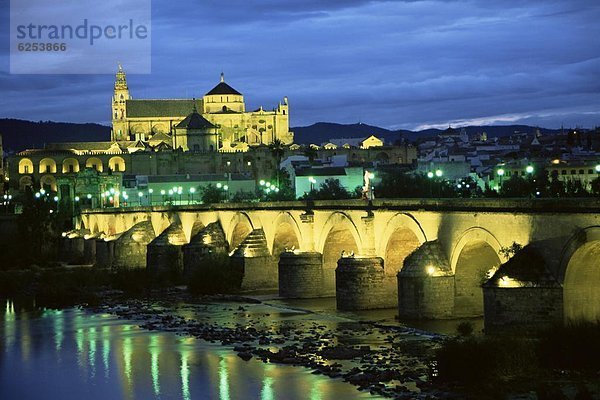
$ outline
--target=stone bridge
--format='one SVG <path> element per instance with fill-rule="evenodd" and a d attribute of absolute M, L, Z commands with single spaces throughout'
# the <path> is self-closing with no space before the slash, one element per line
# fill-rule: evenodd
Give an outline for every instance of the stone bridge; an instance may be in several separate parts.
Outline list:
<path fill-rule="evenodd" d="M 334 201 L 226 204 L 199 206 L 105 209 L 85 210 L 76 221 L 76 230 L 66 233 L 69 257 L 113 268 L 145 268 L 156 273 L 190 273 L 202 267 L 202 258 L 210 252 L 227 252 L 240 276 L 242 289 L 278 288 L 281 296 L 299 298 L 336 295 L 339 309 L 359 309 L 399 307 L 400 316 L 411 318 L 446 318 L 480 316 L 485 313 L 486 327 L 536 326 L 577 319 L 598 320 L 600 314 L 600 201 L 593 199 L 401 199 L 397 200 L 376 200 L 369 204 L 360 200 Z M 520 245 L 506 252 L 515 243 Z"/>

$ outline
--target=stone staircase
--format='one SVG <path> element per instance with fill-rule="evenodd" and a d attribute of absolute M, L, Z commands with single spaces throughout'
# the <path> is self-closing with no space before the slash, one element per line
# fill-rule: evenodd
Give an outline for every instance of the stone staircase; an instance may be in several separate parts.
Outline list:
<path fill-rule="evenodd" d="M 247 235 L 240 245 L 236 248 L 232 254 L 233 257 L 266 257 L 270 256 L 266 239 L 263 229 L 259 228 L 260 229 L 255 229 Z"/>

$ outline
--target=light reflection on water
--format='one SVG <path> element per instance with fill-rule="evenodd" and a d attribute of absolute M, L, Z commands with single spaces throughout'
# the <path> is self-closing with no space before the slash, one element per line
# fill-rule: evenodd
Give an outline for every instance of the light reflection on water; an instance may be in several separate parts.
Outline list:
<path fill-rule="evenodd" d="M 229 349 L 205 343 L 190 337 L 181 337 L 170 333 L 144 331 L 131 322 L 106 314 L 89 314 L 78 309 L 54 310 L 38 310 L 32 302 L 15 302 L 8 300 L 0 308 L 2 324 L 0 328 L 0 399 L 49 398 L 72 399 L 218 399 L 222 400 L 251 399 L 271 400 L 278 399 L 308 399 L 313 400 L 371 398 L 368 393 L 359 392 L 351 385 L 321 376 L 312 375 L 310 371 L 302 368 L 269 364 L 254 360 L 245 362 Z"/>

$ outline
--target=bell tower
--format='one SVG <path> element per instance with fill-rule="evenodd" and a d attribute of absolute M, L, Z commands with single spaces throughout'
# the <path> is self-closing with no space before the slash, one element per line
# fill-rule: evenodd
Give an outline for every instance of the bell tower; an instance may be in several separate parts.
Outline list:
<path fill-rule="evenodd" d="M 129 140 L 129 136 L 126 109 L 126 101 L 131 99 L 128 88 L 126 79 L 126 75 L 121 65 L 119 63 L 114 88 L 114 92 L 112 102 L 112 126 L 111 141 L 118 141 Z"/>

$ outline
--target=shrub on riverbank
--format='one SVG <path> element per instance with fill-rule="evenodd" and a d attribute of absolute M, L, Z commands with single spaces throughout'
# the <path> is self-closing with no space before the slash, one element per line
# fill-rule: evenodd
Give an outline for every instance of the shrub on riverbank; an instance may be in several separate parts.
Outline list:
<path fill-rule="evenodd" d="M 191 275 L 187 282 L 189 291 L 194 294 L 226 294 L 238 292 L 241 282 L 241 272 L 236 269 L 231 261 L 230 257 L 224 253 L 211 253 L 204 257 L 199 266 Z"/>
<path fill-rule="evenodd" d="M 460 337 L 448 339 L 436 353 L 437 381 L 456 386 L 480 399 L 505 398 L 506 394 L 524 391 L 537 390 L 539 398 L 563 398 L 554 396 L 560 394 L 560 387 L 554 382 L 557 375 L 564 377 L 576 374 L 583 377 L 587 376 L 596 379 L 600 370 L 600 323 L 583 323 L 558 327 L 540 333 L 538 337 L 530 338 L 507 336 Z M 581 385 L 578 391 L 582 393 L 586 390 L 585 386 Z"/>

